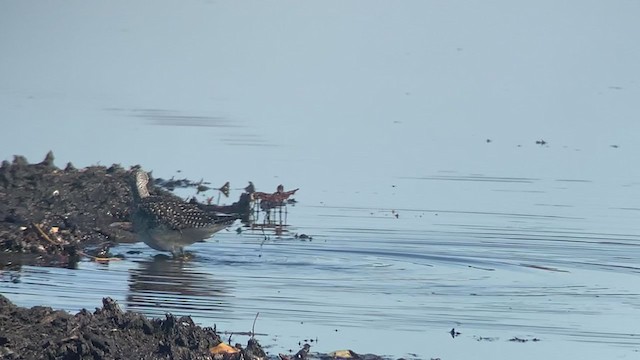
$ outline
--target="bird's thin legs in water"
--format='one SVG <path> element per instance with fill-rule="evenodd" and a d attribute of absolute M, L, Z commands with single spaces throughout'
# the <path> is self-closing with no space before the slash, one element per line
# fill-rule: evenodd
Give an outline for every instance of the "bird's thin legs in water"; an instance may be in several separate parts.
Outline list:
<path fill-rule="evenodd" d="M 184 247 L 180 247 L 178 251 L 172 253 L 174 259 L 182 261 L 190 260 L 196 256 L 192 253 L 184 251 Z"/>

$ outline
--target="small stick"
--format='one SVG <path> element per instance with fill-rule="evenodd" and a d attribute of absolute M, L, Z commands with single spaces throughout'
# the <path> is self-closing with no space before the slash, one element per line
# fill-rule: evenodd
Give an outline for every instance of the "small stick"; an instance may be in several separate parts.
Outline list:
<path fill-rule="evenodd" d="M 251 337 L 254 338 L 255 332 L 255 324 L 259 315 L 259 313 L 258 311 L 254 319 L 252 327 Z"/>
<path fill-rule="evenodd" d="M 49 242 L 55 245 L 59 245 L 59 243 L 57 242 L 52 240 L 40 227 L 40 226 L 35 223 L 32 223 L 32 224 L 37 230 L 42 237 Z"/>
<path fill-rule="evenodd" d="M 97 257 L 86 253 L 81 251 L 78 251 L 78 254 L 85 256 L 93 260 L 98 262 L 109 261 L 118 261 L 123 259 L 116 257 Z"/>

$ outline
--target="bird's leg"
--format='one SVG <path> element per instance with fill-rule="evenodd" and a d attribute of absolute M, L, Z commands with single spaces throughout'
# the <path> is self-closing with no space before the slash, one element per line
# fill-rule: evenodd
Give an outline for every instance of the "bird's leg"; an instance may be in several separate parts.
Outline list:
<path fill-rule="evenodd" d="M 180 259 L 182 258 L 184 254 L 184 250 L 183 247 L 181 247 L 177 249 L 174 248 L 171 252 L 174 259 Z"/>
<path fill-rule="evenodd" d="M 173 251 L 173 255 L 174 259 L 181 260 L 188 260 L 192 258 L 192 254 L 188 252 L 185 252 L 184 247 L 180 247 L 179 249 L 174 252 Z"/>

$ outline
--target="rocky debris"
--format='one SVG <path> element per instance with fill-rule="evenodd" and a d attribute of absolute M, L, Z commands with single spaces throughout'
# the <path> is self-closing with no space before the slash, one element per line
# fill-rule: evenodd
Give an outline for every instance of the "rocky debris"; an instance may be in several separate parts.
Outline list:
<path fill-rule="evenodd" d="M 290 356 L 280 353 L 279 356 L 281 360 L 306 360 L 310 349 L 310 345 L 308 344 L 304 344 L 302 349 L 298 351 L 295 355 L 291 356 Z"/>
<path fill-rule="evenodd" d="M 61 311 L 56 311 L 48 307 L 37 306 L 29 309 L 16 306 L 0 294 L 0 356 L 4 359 L 172 359 L 176 360 L 215 359 L 211 349 L 223 343 L 214 329 L 196 326 L 190 317 L 176 317 L 168 313 L 164 319 L 150 319 L 138 313 L 122 311 L 114 300 L 107 298 L 103 298 L 103 306 L 92 313 L 84 309 L 74 315 Z M 243 359 L 258 360 L 267 358 L 256 340 L 252 338 L 242 353 Z"/>
<path fill-rule="evenodd" d="M 53 155 L 50 151 L 42 162 L 30 165 L 23 156 L 15 156 L 13 162 L 3 161 L 0 170 L 0 268 L 11 263 L 22 262 L 27 256 L 29 263 L 41 265 L 52 265 L 73 266 L 82 255 L 97 257 L 107 257 L 110 247 L 120 241 L 131 241 L 132 235 L 110 225 L 114 223 L 129 221 L 133 200 L 132 173 L 138 166 L 127 170 L 119 165 L 105 166 L 91 166 L 77 170 L 70 162 L 63 170 L 55 166 Z M 217 208 L 213 205 L 199 204 L 204 207 L 222 212 L 241 214 L 248 218 L 250 211 L 249 195 L 244 193 L 240 200 L 234 204 Z M 150 191 L 154 196 L 177 198 L 174 194 L 156 186 Z"/>
<path fill-rule="evenodd" d="M 0 294 L 0 358 L 9 360 L 26 359 L 92 359 L 99 360 L 124 359 L 221 360 L 301 360 L 315 358 L 326 360 L 345 359 L 376 360 L 387 360 L 391 358 L 370 354 L 359 354 L 351 350 L 341 350 L 328 353 L 310 353 L 310 344 L 304 344 L 301 350 L 292 355 L 268 355 L 254 337 L 250 337 L 245 348 L 237 342 L 233 347 L 224 343 L 215 328 L 197 326 L 189 316 L 178 317 L 167 313 L 164 318 L 149 318 L 136 312 L 122 311 L 116 302 L 110 298 L 104 298 L 102 306 L 93 312 L 83 309 L 74 315 L 67 312 L 42 306 L 27 308 L 17 306 Z"/>

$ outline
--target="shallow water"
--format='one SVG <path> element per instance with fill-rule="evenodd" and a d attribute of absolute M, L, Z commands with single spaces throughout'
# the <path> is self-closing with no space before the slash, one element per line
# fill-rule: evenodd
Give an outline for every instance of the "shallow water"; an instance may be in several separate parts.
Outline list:
<path fill-rule="evenodd" d="M 482 5 L 420 1 L 399 5 L 355 1 L 247 3 L 195 1 L 178 6 L 169 2 L 111 2 L 108 8 L 76 0 L 35 8 L 28 2 L 0 2 L 0 44 L 4 50 L 0 65 L 0 151 L 4 160 L 19 153 L 36 162 L 53 149 L 57 165 L 141 164 L 159 178 L 181 177 L 221 184 L 229 180 L 234 190 L 228 204 L 251 179 L 265 193 L 283 182 L 286 189 L 300 187 L 296 205 L 287 207 L 288 233 L 230 230 L 189 248 L 196 256 L 186 263 L 165 258 L 142 244 L 125 244 L 113 249 L 128 258 L 106 265 L 83 261 L 77 270 L 29 267 L 0 273 L 0 291 L 21 306 L 45 305 L 72 311 L 99 306 L 103 295 L 115 298 L 126 309 L 161 317 L 165 312 L 192 316 L 200 324 L 231 332 L 249 332 L 258 313 L 255 329 L 271 352 L 297 350 L 301 341 L 313 339 L 312 351 L 351 350 L 406 357 L 454 359 L 635 358 L 640 350 L 640 263 L 640 169 L 638 165 L 640 74 L 636 41 L 638 3 L 535 2 L 526 6 L 505 1 Z M 312 235 L 312 241 L 295 239 L 295 233 Z M 532 340 L 525 343 L 509 342 L 514 337 Z M 462 334 L 452 339 L 451 328 Z"/>
<path fill-rule="evenodd" d="M 478 353 L 497 358 L 557 356 L 559 349 L 571 349 L 570 355 L 591 358 L 594 354 L 630 356 L 638 352 L 637 318 L 640 313 L 640 288 L 638 284 L 640 243 L 636 234 L 598 232 L 600 225 L 580 216 L 574 207 L 572 217 L 560 214 L 567 211 L 537 213 L 523 209 L 521 213 L 475 212 L 430 209 L 305 206 L 301 190 L 300 203 L 288 209 L 290 232 L 282 236 L 254 231 L 220 233 L 210 240 L 190 247 L 196 258 L 183 262 L 163 256 L 141 244 L 121 245 L 114 252 L 140 251 L 124 260 L 104 265 L 84 261 L 77 270 L 24 267 L 12 281 L 3 283 L 3 293 L 18 303 L 27 306 L 43 304 L 76 312 L 80 307 L 99 306 L 102 295 L 115 297 L 125 309 L 160 317 L 166 312 L 192 315 L 197 323 L 229 332 L 248 332 L 257 313 L 256 329 L 262 342 L 274 351 L 296 350 L 298 341 L 318 339 L 314 349 L 328 351 L 344 347 L 398 357 L 414 354 L 418 357 L 469 358 Z M 313 236 L 312 240 L 295 239 L 292 234 L 303 231 Z M 515 337 L 541 341 L 522 344 L 507 341 Z M 448 333 L 453 327 L 462 334 L 454 339 Z"/>

